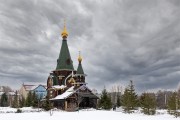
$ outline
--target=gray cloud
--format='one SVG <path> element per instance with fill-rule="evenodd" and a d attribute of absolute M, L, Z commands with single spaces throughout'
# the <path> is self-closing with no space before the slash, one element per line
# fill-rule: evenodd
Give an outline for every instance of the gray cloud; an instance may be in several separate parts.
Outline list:
<path fill-rule="evenodd" d="M 179 33 L 180 29 L 180 5 L 178 0 L 153 0 L 149 1 L 141 0 L 120 0 L 108 1 L 104 0 L 98 1 L 91 0 L 87 1 L 80 0 L 74 1 L 54 1 L 46 0 L 38 1 L 34 0 L 26 1 L 21 0 L 13 1 L 9 0 L 1 2 L 0 7 L 0 69 L 0 79 L 2 85 L 10 85 L 11 87 L 18 88 L 24 82 L 46 83 L 47 77 L 50 71 L 54 70 L 56 66 L 56 62 L 59 52 L 61 44 L 61 40 L 60 31 L 62 30 L 64 18 L 66 19 L 68 31 L 69 32 L 68 43 L 72 58 L 74 62 L 74 66 L 77 67 L 77 57 L 79 49 L 82 51 L 83 58 L 83 66 L 84 70 L 88 75 L 86 79 L 90 87 L 100 90 L 105 86 L 110 89 L 110 87 L 116 84 L 126 86 L 129 82 L 129 80 L 134 80 L 137 91 L 156 89 L 176 89 L 179 82 L 180 71 L 180 37 Z M 17 84 L 12 84 L 14 80 Z"/>

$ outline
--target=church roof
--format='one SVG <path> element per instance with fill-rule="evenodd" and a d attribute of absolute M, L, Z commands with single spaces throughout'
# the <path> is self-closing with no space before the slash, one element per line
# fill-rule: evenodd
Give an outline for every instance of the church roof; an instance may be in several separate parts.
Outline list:
<path fill-rule="evenodd" d="M 79 50 L 79 54 L 78 58 L 79 64 L 77 70 L 77 74 L 84 75 L 84 73 L 81 62 L 82 62 L 82 58 Z"/>
<path fill-rule="evenodd" d="M 50 100 L 56 100 L 65 99 L 74 93 L 74 86 L 70 87 L 67 91 L 66 89 L 66 92 L 62 93 L 64 94 L 59 95 L 52 99 Z"/>
<path fill-rule="evenodd" d="M 85 85 L 83 85 L 81 86 L 77 88 L 76 88 L 73 86 L 71 87 L 62 94 L 55 97 L 56 98 L 49 99 L 52 100 L 62 100 L 67 98 L 73 94 L 75 93 L 79 93 L 77 94 L 83 97 L 87 97 L 99 99 L 96 95 L 91 92 L 86 93 L 88 92 L 85 93 L 81 92 L 77 92 L 78 90 L 82 90 L 89 89 L 87 90 L 92 91 Z"/>
<path fill-rule="evenodd" d="M 82 64 L 80 62 L 77 69 L 77 74 L 84 74 L 83 67 L 82 69 Z"/>
<path fill-rule="evenodd" d="M 61 34 L 63 39 L 62 42 L 61 48 L 58 60 L 57 61 L 57 65 L 56 70 L 72 70 L 70 71 L 74 70 L 73 63 L 72 59 L 71 58 L 67 42 L 67 39 L 68 33 L 66 29 L 65 22 L 64 24 L 64 28 Z"/>
<path fill-rule="evenodd" d="M 58 60 L 57 61 L 57 65 L 56 70 L 65 70 L 63 69 L 70 70 L 74 70 L 73 63 L 73 61 L 72 61 L 68 47 L 67 40 L 63 38 L 62 43 L 62 44 Z"/>

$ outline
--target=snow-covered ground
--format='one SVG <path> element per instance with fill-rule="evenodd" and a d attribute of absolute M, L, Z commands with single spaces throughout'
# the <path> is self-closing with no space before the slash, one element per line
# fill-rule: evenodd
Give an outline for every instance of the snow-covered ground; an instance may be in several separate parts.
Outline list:
<path fill-rule="evenodd" d="M 127 114 L 123 113 L 120 109 L 116 111 L 112 111 L 96 110 L 92 109 L 76 111 L 76 112 L 55 111 L 51 112 L 53 113 L 51 117 L 49 112 L 42 111 L 38 112 L 36 111 L 39 109 L 25 108 L 22 109 L 23 113 L 12 113 L 12 112 L 16 112 L 16 109 L 10 108 L 4 108 L 0 107 L 0 120 L 58 120 L 62 119 L 69 120 L 176 120 L 180 119 L 180 118 L 175 118 L 174 116 L 167 114 L 166 110 L 158 110 L 158 113 L 161 113 L 151 116 L 145 115 L 141 113 L 137 112 L 131 114 Z M 12 111 L 11 112 L 7 112 L 10 111 Z"/>

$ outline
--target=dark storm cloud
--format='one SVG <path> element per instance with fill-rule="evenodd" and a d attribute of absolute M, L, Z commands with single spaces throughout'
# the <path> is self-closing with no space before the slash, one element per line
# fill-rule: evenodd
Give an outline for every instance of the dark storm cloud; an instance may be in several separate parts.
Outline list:
<path fill-rule="evenodd" d="M 83 65 L 84 71 L 88 74 L 87 79 L 88 85 L 92 88 L 100 90 L 105 86 L 109 88 L 114 85 L 126 85 L 133 79 L 138 91 L 140 91 L 147 89 L 175 89 L 179 83 L 180 71 L 180 37 L 179 33 L 180 29 L 180 5 L 178 0 L 153 0 L 149 1 L 141 0 L 119 0 L 108 1 L 104 0 L 98 1 L 91 0 L 87 1 L 80 0 L 74 1 L 56 1 L 44 0 L 40 1 L 32 0 L 26 1 L 20 0 L 14 1 L 10 0 L 4 1 L 0 3 L 0 57 L 0 73 L 1 83 L 6 85 L 16 81 L 17 85 L 11 85 L 16 88 L 23 82 L 40 82 L 46 84 L 46 80 L 50 71 L 54 70 L 61 45 L 61 40 L 60 31 L 63 27 L 64 18 L 66 19 L 68 32 L 69 32 L 68 43 L 75 68 L 77 67 L 77 57 L 79 49 L 82 51 L 83 58 Z"/>

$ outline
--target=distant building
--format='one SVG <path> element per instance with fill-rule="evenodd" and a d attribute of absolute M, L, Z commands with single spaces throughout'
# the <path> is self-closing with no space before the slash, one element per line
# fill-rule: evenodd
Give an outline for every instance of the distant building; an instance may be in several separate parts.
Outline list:
<path fill-rule="evenodd" d="M 14 100 L 15 96 L 17 95 L 17 97 L 18 101 L 20 97 L 20 95 L 17 90 L 17 93 L 16 95 L 16 93 L 16 92 L 12 91 L 6 92 L 2 89 L 0 89 L 1 90 L 0 93 L 0 101 L 3 94 L 5 94 L 7 95 L 7 101 L 8 99 L 7 103 L 8 101 L 8 106 L 12 106 L 12 104 Z"/>
<path fill-rule="evenodd" d="M 22 85 L 19 92 L 21 96 L 25 98 L 26 99 L 28 95 L 29 92 L 35 92 L 39 99 L 41 99 L 46 96 L 47 92 L 46 90 L 46 86 L 42 85 L 29 85 L 25 84 L 27 85 L 23 84 Z"/>
<path fill-rule="evenodd" d="M 7 104 L 8 106 L 12 106 L 12 104 L 14 100 L 14 98 L 16 94 L 16 92 L 12 91 L 10 87 L 8 86 L 0 86 L 0 101 L 1 99 L 3 94 L 6 94 L 7 98 L 8 102 L 7 100 L 8 103 Z M 17 91 L 17 97 L 19 100 L 19 95 Z"/>
<path fill-rule="evenodd" d="M 98 97 L 92 92 L 92 90 L 87 87 L 85 80 L 86 75 L 83 70 L 82 63 L 82 58 L 80 54 L 79 55 L 78 60 L 79 64 L 77 70 L 74 70 L 73 64 L 68 47 L 67 40 L 68 33 L 64 24 L 64 29 L 61 35 L 62 35 L 63 41 L 62 39 L 62 44 L 61 49 L 58 60 L 57 61 L 57 65 L 56 69 L 51 72 L 47 80 L 47 85 L 48 97 L 53 103 L 55 108 L 56 107 L 65 110 L 69 111 L 73 111 L 80 108 L 86 108 L 91 107 L 96 108 L 97 102 Z"/>
<path fill-rule="evenodd" d="M 31 89 L 32 92 L 35 92 L 36 96 L 37 94 L 38 99 L 46 98 L 44 97 L 47 95 L 46 86 L 42 85 L 37 85 L 39 86 L 33 86 Z"/>
<path fill-rule="evenodd" d="M 29 92 L 29 90 L 30 92 L 35 85 L 26 85 L 23 83 L 19 91 L 19 92 L 22 97 L 26 99 Z"/>
<path fill-rule="evenodd" d="M 8 101 L 9 106 L 12 106 L 15 96 L 17 95 L 17 99 L 18 102 L 20 98 L 20 95 L 18 91 L 17 90 L 17 94 L 16 93 L 15 91 L 11 91 L 7 93 Z"/>

